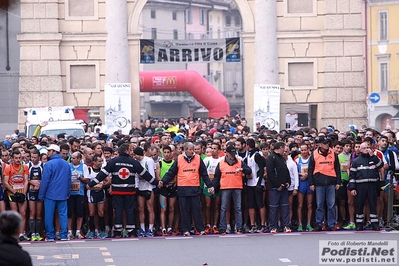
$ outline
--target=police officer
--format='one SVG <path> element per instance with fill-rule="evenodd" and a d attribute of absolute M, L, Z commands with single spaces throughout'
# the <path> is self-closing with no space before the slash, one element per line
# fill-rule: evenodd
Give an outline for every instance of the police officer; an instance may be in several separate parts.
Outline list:
<path fill-rule="evenodd" d="M 96 177 L 89 182 L 89 187 L 92 187 L 98 184 L 105 179 L 109 175 L 113 176 L 111 186 L 113 198 L 113 204 L 115 215 L 114 236 L 117 238 L 121 237 L 122 229 L 122 220 L 123 212 L 126 211 L 126 231 L 128 232 L 128 236 L 131 237 L 135 235 L 135 225 L 134 210 L 136 206 L 135 173 L 139 174 L 144 179 L 154 185 L 158 185 L 158 181 L 148 173 L 146 169 L 141 166 L 139 162 L 128 156 L 129 150 L 129 144 L 125 143 L 118 148 L 119 156 L 109 161 L 106 166 L 102 169 Z"/>
<path fill-rule="evenodd" d="M 360 145 L 361 155 L 354 160 L 350 168 L 349 185 L 349 189 L 351 190 L 351 194 L 356 197 L 357 206 L 356 207 L 356 230 L 360 231 L 363 230 L 363 222 L 364 218 L 363 209 L 366 198 L 368 199 L 370 210 L 370 219 L 373 230 L 379 230 L 378 218 L 376 210 L 377 198 L 377 192 L 376 187 L 379 183 L 379 169 L 383 168 L 383 163 L 373 152 L 370 148 L 369 143 L 365 142 Z"/>

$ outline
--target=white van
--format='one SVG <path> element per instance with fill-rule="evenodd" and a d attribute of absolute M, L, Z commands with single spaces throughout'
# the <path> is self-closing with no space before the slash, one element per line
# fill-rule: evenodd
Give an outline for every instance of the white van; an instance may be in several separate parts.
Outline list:
<path fill-rule="evenodd" d="M 48 136 L 50 136 L 56 138 L 58 134 L 65 133 L 67 137 L 68 136 L 73 136 L 79 138 L 84 136 L 85 132 L 83 126 L 79 123 L 83 122 L 79 120 L 70 120 L 66 121 L 58 121 L 48 122 L 48 124 L 44 127 L 42 127 L 39 136 L 44 134 Z"/>

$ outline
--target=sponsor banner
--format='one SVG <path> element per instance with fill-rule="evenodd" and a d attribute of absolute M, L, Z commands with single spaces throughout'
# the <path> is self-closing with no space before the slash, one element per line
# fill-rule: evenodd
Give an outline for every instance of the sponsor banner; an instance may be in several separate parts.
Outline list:
<path fill-rule="evenodd" d="M 268 129 L 275 130 L 279 133 L 280 127 L 280 85 L 262 84 L 254 84 L 254 126 L 259 121 L 261 125 L 265 125 Z"/>
<path fill-rule="evenodd" d="M 390 264 L 397 265 L 397 240 L 319 240 L 319 264 L 335 264 L 344 265 L 359 264 L 366 265 L 364 264 L 379 265 L 388 265 Z"/>
<path fill-rule="evenodd" d="M 192 40 L 164 40 L 142 39 L 140 41 L 140 63 L 145 64 L 183 63 L 200 63 L 223 62 L 240 62 L 240 38 L 226 38 L 224 39 L 214 39 Z"/>
<path fill-rule="evenodd" d="M 131 128 L 131 83 L 106 83 L 104 87 L 104 105 L 105 119 L 104 124 L 106 125 L 108 134 L 111 134 L 116 131 L 121 130 L 123 134 L 128 134 Z"/>

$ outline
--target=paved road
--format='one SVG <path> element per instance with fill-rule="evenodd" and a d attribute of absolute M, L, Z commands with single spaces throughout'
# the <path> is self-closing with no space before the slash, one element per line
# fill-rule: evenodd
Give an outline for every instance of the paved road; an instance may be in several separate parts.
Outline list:
<path fill-rule="evenodd" d="M 399 232 L 354 232 L 338 231 L 336 232 L 322 232 L 281 234 L 258 234 L 228 235 L 224 236 L 216 235 L 185 237 L 162 237 L 131 239 L 79 240 L 75 241 L 48 243 L 43 242 L 21 243 L 24 249 L 31 254 L 34 265 L 84 265 L 107 266 L 114 265 L 121 266 L 128 265 L 197 266 L 207 265 L 212 266 L 236 265 L 307 266 L 318 265 L 319 240 L 399 240 Z"/>

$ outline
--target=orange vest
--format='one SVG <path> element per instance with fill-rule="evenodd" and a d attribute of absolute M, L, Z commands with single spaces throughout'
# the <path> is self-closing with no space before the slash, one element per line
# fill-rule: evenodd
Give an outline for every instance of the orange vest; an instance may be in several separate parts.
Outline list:
<path fill-rule="evenodd" d="M 242 164 L 241 159 L 237 158 L 238 162 L 231 166 L 227 163 L 224 159 L 220 161 L 219 165 L 220 173 L 221 171 L 220 184 L 220 189 L 243 189 L 242 175 L 241 171 L 237 173 L 236 174 L 236 169 L 242 167 Z"/>
<path fill-rule="evenodd" d="M 318 150 L 314 151 L 313 156 L 314 156 L 315 166 L 313 173 L 313 174 L 320 173 L 327 176 L 334 177 L 336 178 L 336 174 L 334 164 L 335 166 L 335 155 L 332 149 L 329 149 L 328 155 L 325 157 L 320 154 Z"/>
<path fill-rule="evenodd" d="M 193 158 L 189 164 L 183 155 L 179 155 L 178 158 L 178 163 L 177 184 L 179 186 L 200 186 L 200 177 L 199 173 L 200 163 L 200 159 L 199 155 L 195 154 Z"/>

